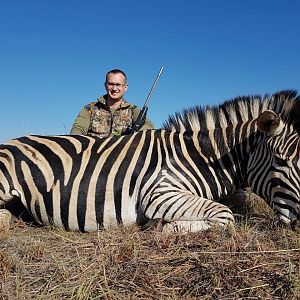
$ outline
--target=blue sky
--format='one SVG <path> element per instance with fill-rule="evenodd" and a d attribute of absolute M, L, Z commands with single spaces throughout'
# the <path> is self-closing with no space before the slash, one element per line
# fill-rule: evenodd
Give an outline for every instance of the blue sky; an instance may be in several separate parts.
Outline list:
<path fill-rule="evenodd" d="M 75 118 L 82 107 L 105 93 L 103 82 L 106 71 L 115 68 L 123 69 L 128 75 L 129 88 L 125 99 L 142 107 L 160 67 L 164 65 L 164 71 L 150 102 L 148 115 L 158 129 L 171 113 L 196 105 L 217 104 L 240 95 L 272 93 L 282 89 L 300 89 L 300 28 L 299 24 L 300 2 L 296 0 L 275 1 L 187 0 L 153 0 L 149 1 L 135 0 L 122 1 L 34 0 L 2 0 L 0 12 L 0 95 L 1 103 L 0 126 L 0 142 L 26 134 L 68 134 Z"/>

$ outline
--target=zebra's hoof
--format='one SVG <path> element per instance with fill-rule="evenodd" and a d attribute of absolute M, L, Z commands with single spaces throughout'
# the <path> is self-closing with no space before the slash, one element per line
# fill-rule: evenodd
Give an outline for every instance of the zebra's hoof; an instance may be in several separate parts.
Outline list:
<path fill-rule="evenodd" d="M 141 229 L 142 231 L 147 230 L 157 230 L 161 231 L 162 227 L 163 224 L 162 219 L 151 219 L 146 222 L 146 223 L 141 226 Z"/>
<path fill-rule="evenodd" d="M 10 229 L 10 225 L 12 216 L 10 212 L 9 211 L 5 209 L 1 209 L 0 212 L 0 232 L 6 232 Z"/>

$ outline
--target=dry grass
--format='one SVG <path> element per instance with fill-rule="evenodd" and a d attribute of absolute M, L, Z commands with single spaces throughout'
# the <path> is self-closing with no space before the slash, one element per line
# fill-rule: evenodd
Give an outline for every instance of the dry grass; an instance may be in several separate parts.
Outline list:
<path fill-rule="evenodd" d="M 256 198 L 249 197 L 246 205 L 242 207 L 247 216 L 237 222 L 235 234 L 216 228 L 203 233 L 181 235 L 177 234 L 168 236 L 156 231 L 141 232 L 134 226 L 86 234 L 62 231 L 52 228 L 32 228 L 19 221 L 15 221 L 10 231 L 0 235 L 0 299 L 153 299 L 300 299 L 300 238 L 298 234 L 276 224 L 270 211 Z"/>

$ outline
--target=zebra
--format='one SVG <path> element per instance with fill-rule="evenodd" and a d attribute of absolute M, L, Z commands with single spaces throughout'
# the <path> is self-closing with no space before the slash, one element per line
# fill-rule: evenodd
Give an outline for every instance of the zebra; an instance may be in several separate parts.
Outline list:
<path fill-rule="evenodd" d="M 12 203 L 20 202 L 39 224 L 50 225 L 68 230 L 87 232 L 96 231 L 100 229 L 135 223 L 142 226 L 158 221 L 161 231 L 199 231 L 208 229 L 215 225 L 230 226 L 234 224 L 234 217 L 232 211 L 218 200 L 234 193 L 237 189 L 246 184 L 272 207 L 282 221 L 299 231 L 300 199 L 300 100 L 296 91 L 285 90 L 271 95 L 259 95 L 238 97 L 215 106 L 194 107 L 169 117 L 161 129 L 140 131 L 130 135 L 100 139 L 96 137 L 82 136 L 38 136 L 34 135 L 17 138 L 0 145 L 0 206 L 4 210 Z"/>

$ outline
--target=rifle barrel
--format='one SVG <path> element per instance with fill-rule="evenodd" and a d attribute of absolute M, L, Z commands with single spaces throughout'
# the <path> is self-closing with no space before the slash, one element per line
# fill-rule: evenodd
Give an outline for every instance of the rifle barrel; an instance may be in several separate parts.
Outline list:
<path fill-rule="evenodd" d="M 158 82 L 163 70 L 163 65 L 160 69 L 159 73 L 158 74 L 148 95 L 144 104 L 144 105 L 143 109 L 144 108 L 148 106 L 148 103 L 151 97 Z"/>

